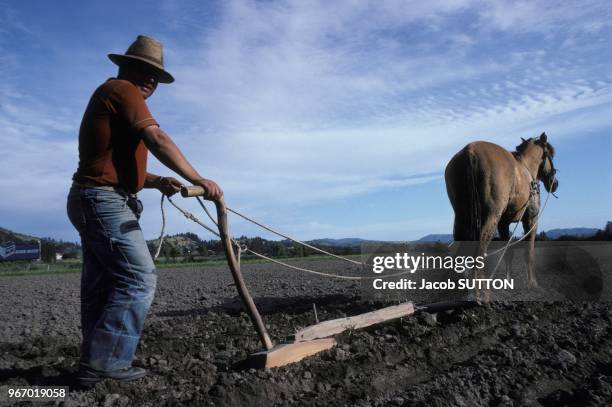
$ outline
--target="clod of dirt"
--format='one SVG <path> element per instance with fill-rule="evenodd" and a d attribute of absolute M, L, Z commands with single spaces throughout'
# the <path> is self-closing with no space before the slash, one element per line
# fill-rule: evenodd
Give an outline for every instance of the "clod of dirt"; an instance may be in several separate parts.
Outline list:
<path fill-rule="evenodd" d="M 427 326 L 434 327 L 437 323 L 437 314 L 433 313 L 423 312 L 419 315 L 419 321 L 423 324 Z"/>
<path fill-rule="evenodd" d="M 334 348 L 331 353 L 333 360 L 338 361 L 343 361 L 349 358 L 350 357 L 350 353 L 345 350 L 341 348 Z"/>
<path fill-rule="evenodd" d="M 564 369 L 571 365 L 575 364 L 577 361 L 576 357 L 570 352 L 564 349 L 561 349 L 556 356 L 556 359 L 554 365 L 557 366 L 564 368 Z"/>
<path fill-rule="evenodd" d="M 514 405 L 514 403 L 511 398 L 507 395 L 502 395 L 497 401 L 497 402 L 495 405 L 495 407 L 513 407 Z"/>
<path fill-rule="evenodd" d="M 104 399 L 103 404 L 104 407 L 121 406 L 128 406 L 129 404 L 129 398 L 126 397 L 116 393 L 110 393 L 112 394 L 107 394 Z"/>

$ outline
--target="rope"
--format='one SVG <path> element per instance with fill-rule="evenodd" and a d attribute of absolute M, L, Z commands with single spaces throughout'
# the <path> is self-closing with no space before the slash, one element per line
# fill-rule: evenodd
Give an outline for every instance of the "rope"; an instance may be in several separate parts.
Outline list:
<path fill-rule="evenodd" d="M 219 233 L 200 221 L 198 218 L 191 213 L 186 210 L 183 209 L 176 204 L 172 200 L 171 198 L 168 198 L 168 201 L 178 210 L 188 219 L 193 221 L 201 226 L 214 235 L 218 237 L 220 237 Z M 232 242 L 234 242 L 233 239 Z"/>
<path fill-rule="evenodd" d="M 537 225 L 537 222 L 544 211 L 546 207 L 549 198 L 551 194 L 550 192 L 547 192 L 547 196 L 541 210 L 540 211 L 536 217 L 536 221 L 528 231 L 519 239 L 511 243 L 509 243 L 508 247 L 511 247 L 517 244 L 526 238 L 534 229 Z M 493 255 L 499 251 L 499 250 L 495 251 L 488 255 Z M 515 227 L 515 231 L 518 226 L 518 221 L 516 226 Z"/>
<path fill-rule="evenodd" d="M 337 255 L 319 248 L 311 245 L 302 241 L 292 238 L 277 231 L 256 221 L 237 211 L 227 207 L 227 210 L 248 221 L 270 232 L 293 242 L 309 248 L 313 250 L 327 255 L 338 259 L 352 263 L 358 265 L 365 265 L 364 263 L 360 262 Z M 199 203 L 205 208 L 202 202 Z"/>
<path fill-rule="evenodd" d="M 198 196 L 196 196 L 196 198 L 198 202 L 205 212 L 211 221 L 218 227 L 218 223 L 217 222 L 207 208 L 204 203 L 202 199 Z M 226 209 L 228 209 L 227 206 Z"/>
<path fill-rule="evenodd" d="M 501 262 L 505 255 L 508 248 L 524 239 L 525 235 L 519 240 L 515 243 L 511 244 L 512 239 L 521 220 L 525 213 L 528 206 L 528 201 L 524 208 L 520 218 L 517 222 L 509 239 L 507 243 L 502 250 L 500 249 L 496 250 L 491 253 L 485 253 L 485 257 L 489 257 L 501 251 L 502 253 L 495 266 L 491 274 L 490 278 L 494 277 L 499 266 L 500 266 Z"/>
<path fill-rule="evenodd" d="M 226 207 L 227 210 L 248 221 L 270 232 L 293 242 L 309 248 L 313 250 L 341 260 L 349 262 L 358 265 L 363 266 L 361 265 L 370 266 L 364 263 L 356 261 L 342 256 L 337 255 L 293 238 L 276 231 L 269 227 L 260 223 L 249 217 L 231 208 Z M 216 221 L 210 213 L 203 202 L 200 197 L 196 197 L 197 201 L 204 210 L 212 222 L 218 227 L 218 225 Z"/>
<path fill-rule="evenodd" d="M 295 266 L 282 261 L 271 258 L 263 254 L 256 252 L 241 244 L 234 239 L 230 239 L 233 244 L 238 248 L 238 262 L 240 262 L 240 255 L 244 252 L 248 252 L 255 256 L 266 260 L 286 267 L 292 269 L 326 277 L 348 280 L 371 280 L 380 278 L 382 279 L 396 277 L 411 273 L 409 269 L 403 272 L 382 276 L 347 276 L 327 273 Z M 214 235 L 220 237 L 219 233 L 215 231 L 201 221 L 193 214 L 177 205 L 171 198 L 167 197 L 168 201 L 180 212 L 187 218 L 198 224 Z M 339 256 L 331 255 L 334 257 L 361 265 L 367 265 L 367 264 L 355 261 Z M 212 216 L 203 203 L 198 199 L 201 205 L 205 210 L 210 219 L 216 224 L 217 223 Z M 162 212 L 163 221 L 162 224 L 165 225 L 165 215 L 163 210 Z M 298 243 L 300 242 L 292 238 L 291 240 Z M 236 211 L 230 210 L 237 215 Z M 324 250 L 317 250 L 326 253 Z M 315 247 L 308 245 L 310 247 Z M 163 198 L 162 205 L 163 207 Z M 163 234 L 163 226 L 162 231 Z"/>
<path fill-rule="evenodd" d="M 295 270 L 326 277 L 348 280 L 371 280 L 380 278 L 382 279 L 401 276 L 410 273 L 410 270 L 398 273 L 382 276 L 372 276 L 368 277 L 356 276 L 346 276 L 321 272 L 291 265 L 285 262 L 280 261 L 254 251 L 245 245 L 242 245 L 234 239 L 230 238 L 231 242 L 237 247 L 238 251 L 237 261 L 240 265 L 241 255 L 245 251 L 255 256 L 286 267 Z M 244 215 L 236 210 L 226 207 L 227 210 L 244 219 L 272 233 L 313 250 L 341 260 L 362 266 L 371 266 L 365 263 L 360 262 L 337 255 L 285 235 Z M 537 224 L 537 221 L 545 209 L 551 192 L 548 192 L 544 205 L 536 217 L 536 221 L 529 230 L 517 241 L 511 242 L 519 223 L 527 210 L 529 202 L 528 200 L 518 221 L 514 228 L 510 238 L 504 248 L 485 254 L 486 257 L 494 255 L 501 251 L 502 253 L 492 273 L 494 275 L 502 260 L 508 248 L 519 243 L 526 238 Z M 201 221 L 193 214 L 177 205 L 170 197 L 167 197 L 168 201 L 180 212 L 187 218 L 198 224 L 214 235 L 220 237 L 219 233 L 208 226 Z M 165 224 L 164 195 L 162 194 L 161 202 L 162 220 L 162 229 L 159 237 L 160 242 L 155 257 L 156 260 L 159 255 L 164 235 Z M 211 221 L 218 227 L 218 223 L 206 207 L 200 197 L 196 197 L 196 199 Z M 531 190 L 529 199 L 531 199 L 534 190 Z"/>
<path fill-rule="evenodd" d="M 350 263 L 362 266 L 370 266 L 362 262 L 359 262 L 342 256 L 334 254 L 306 243 L 293 238 L 276 231 L 269 227 L 260 223 L 249 217 L 231 208 L 226 207 L 227 210 L 252 223 L 274 234 L 309 248 L 313 250 L 327 255 Z M 200 197 L 196 197 L 198 202 L 212 222 L 218 227 L 218 224 Z M 182 212 L 188 212 L 181 209 L 171 201 L 174 206 Z M 194 215 L 184 215 L 190 219 Z M 212 231 L 208 227 L 207 230 Z"/>
<path fill-rule="evenodd" d="M 160 204 L 162 217 L 162 225 L 159 240 L 158 246 L 156 252 L 154 256 L 154 260 L 155 260 L 159 257 L 161 250 L 163 242 L 165 229 L 166 222 L 164 206 L 164 201 L 165 195 L 162 193 Z"/>
<path fill-rule="evenodd" d="M 317 275 L 322 276 L 340 279 L 351 280 L 367 280 L 382 279 L 400 276 L 412 272 L 409 270 L 403 272 L 382 276 L 373 276 L 369 277 L 357 276 L 346 276 L 326 273 L 322 272 L 299 267 L 295 266 L 289 264 L 266 256 L 262 254 L 255 252 L 248 248 L 247 251 L 256 256 L 261 258 L 272 262 L 292 269 L 309 273 Z"/>
<path fill-rule="evenodd" d="M 513 246 L 517 244 L 526 238 L 534 229 L 537 225 L 538 221 L 545 209 L 550 196 L 551 192 L 547 191 L 547 195 L 544 204 L 539 212 L 536 217 L 535 221 L 530 229 L 519 239 L 512 243 L 512 239 L 518 227 L 518 225 L 525 213 L 532 195 L 533 191 L 534 190 L 530 191 L 530 196 L 524 208 L 520 218 L 517 222 L 509 239 L 503 250 L 501 249 L 495 250 L 494 252 L 485 254 L 486 258 L 487 257 L 491 256 L 501 251 L 502 251 L 502 254 L 498 260 L 496 265 L 491 274 L 491 278 L 494 276 L 508 248 Z M 553 173 L 553 179 L 552 183 L 553 185 L 556 177 Z"/>
<path fill-rule="evenodd" d="M 529 200 L 528 201 L 523 208 L 522 211 L 521 215 L 519 219 L 516 223 L 510 236 L 508 241 L 504 248 L 497 249 L 490 253 L 485 253 L 485 257 L 493 256 L 494 255 L 502 251 L 505 253 L 506 249 L 518 243 L 522 240 L 523 240 L 525 236 L 521 237 L 521 239 L 514 242 L 512 242 L 512 240 L 520 222 L 521 222 L 522 218 L 528 207 Z M 530 193 L 530 197 L 529 199 L 531 199 L 531 195 Z M 503 253 L 502 256 L 503 258 Z"/>

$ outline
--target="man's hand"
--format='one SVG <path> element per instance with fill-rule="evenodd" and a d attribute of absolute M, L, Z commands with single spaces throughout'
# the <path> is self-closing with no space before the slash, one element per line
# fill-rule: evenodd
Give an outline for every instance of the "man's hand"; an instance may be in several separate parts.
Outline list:
<path fill-rule="evenodd" d="M 180 181 L 172 177 L 160 177 L 157 181 L 156 188 L 163 194 L 170 197 L 180 191 L 180 190 L 183 185 Z"/>
<path fill-rule="evenodd" d="M 223 196 L 223 192 L 221 188 L 213 180 L 202 178 L 194 181 L 194 185 L 201 186 L 205 191 L 204 198 L 212 201 L 216 201 Z"/>
<path fill-rule="evenodd" d="M 150 125 L 142 130 L 143 139 L 146 146 L 153 154 L 157 158 L 166 166 L 187 180 L 192 181 L 194 185 L 201 186 L 205 191 L 204 198 L 209 200 L 216 201 L 223 197 L 223 192 L 219 186 L 213 181 L 201 177 L 198 172 L 194 169 L 168 135 L 156 125 Z M 176 184 L 172 183 L 180 188 L 180 183 Z M 174 193 L 178 190 L 171 190 Z"/>

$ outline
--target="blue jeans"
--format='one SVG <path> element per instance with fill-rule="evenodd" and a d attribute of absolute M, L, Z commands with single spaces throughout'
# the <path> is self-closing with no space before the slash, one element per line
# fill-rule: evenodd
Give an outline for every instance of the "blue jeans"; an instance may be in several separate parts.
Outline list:
<path fill-rule="evenodd" d="M 81 327 L 83 339 L 81 350 L 81 365 L 101 371 L 109 372 L 130 367 L 138 344 L 143 326 L 155 293 L 156 277 L 155 267 L 138 221 L 143 206 L 136 197 L 107 190 L 73 185 L 68 196 L 67 210 L 70 220 L 80 234 L 83 252 L 83 265 L 81 279 Z"/>

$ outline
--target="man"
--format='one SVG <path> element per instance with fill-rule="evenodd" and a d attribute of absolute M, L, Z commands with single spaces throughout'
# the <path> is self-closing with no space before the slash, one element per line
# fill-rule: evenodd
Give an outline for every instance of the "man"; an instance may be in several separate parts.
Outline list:
<path fill-rule="evenodd" d="M 171 83 L 175 79 L 164 69 L 162 46 L 158 41 L 146 36 L 139 36 L 123 55 L 113 54 L 107 55 L 119 68 L 118 76 L 108 80 L 97 89 L 92 96 L 83 117 L 79 134 L 79 163 L 68 198 L 68 216 L 80 235 L 83 249 L 83 265 L 81 281 L 81 317 L 82 341 L 80 367 L 76 377 L 79 384 L 89 386 L 105 378 L 127 381 L 146 376 L 146 370 L 131 366 L 146 316 L 153 299 L 156 285 L 155 267 L 138 221 L 143 207 L 135 194 L 143 188 L 156 188 L 168 196 L 175 194 L 182 184 L 174 178 L 155 175 L 146 171 L 147 154 L 150 150 L 163 164 L 193 184 L 205 188 L 207 199 L 216 200 L 222 196 L 222 191 L 216 183 L 200 176 L 152 116 L 145 102 L 155 91 L 158 83 Z"/>

